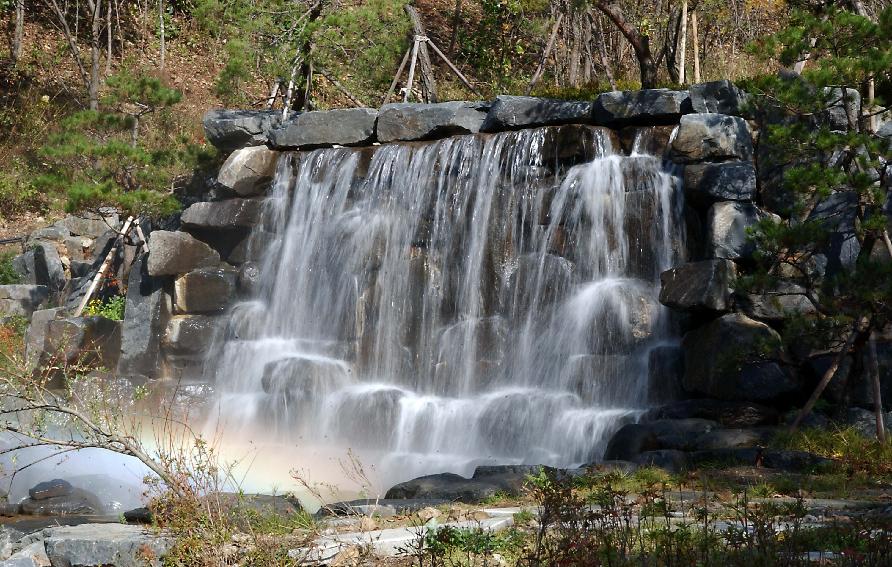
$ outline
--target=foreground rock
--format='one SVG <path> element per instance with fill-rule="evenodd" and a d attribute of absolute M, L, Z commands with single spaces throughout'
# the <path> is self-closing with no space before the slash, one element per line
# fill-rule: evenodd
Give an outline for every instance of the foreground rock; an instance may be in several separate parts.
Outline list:
<path fill-rule="evenodd" d="M 378 114 L 377 110 L 366 108 L 321 111 L 314 111 L 301 114 L 280 128 L 272 131 L 270 135 L 270 146 L 275 149 L 300 149 L 322 147 L 335 145 L 356 146 L 371 143 L 375 136 L 375 123 Z"/>
<path fill-rule="evenodd" d="M 752 200 L 756 192 L 756 169 L 752 162 L 742 161 L 730 161 L 732 162 L 693 164 L 686 166 L 684 174 L 686 198 L 692 203 L 700 205 L 708 205 L 716 201 L 728 200 L 743 201 Z"/>
<path fill-rule="evenodd" d="M 45 304 L 49 297 L 49 289 L 43 285 L 20 285 L 0 285 L 0 316 L 16 315 L 29 317 L 35 311 Z"/>
<path fill-rule="evenodd" d="M 693 163 L 702 161 L 751 160 L 753 156 L 753 146 L 749 126 L 742 118 L 720 114 L 690 114 L 681 117 L 677 133 L 671 147 L 672 159 L 680 163 Z"/>
<path fill-rule="evenodd" d="M 380 110 L 376 127 L 378 141 L 383 143 L 397 141 L 424 140 L 462 134 L 471 134 L 479 132 L 486 116 L 487 103 L 454 101 L 434 104 L 400 103 L 385 104 Z"/>
<path fill-rule="evenodd" d="M 148 255 L 147 271 L 150 276 L 176 275 L 186 273 L 197 268 L 217 266 L 221 260 L 219 254 L 209 246 L 184 232 L 154 231 L 148 245 Z"/>
<path fill-rule="evenodd" d="M 117 372 L 123 377 L 153 377 L 157 375 L 159 365 L 161 361 L 160 343 L 165 324 L 171 310 L 170 297 L 165 288 L 163 279 L 149 277 L 147 267 L 148 256 L 144 255 L 135 263 L 130 272 L 125 303 L 125 316 L 122 324 L 121 351 Z"/>
<path fill-rule="evenodd" d="M 183 212 L 181 219 L 184 229 L 207 229 L 228 230 L 250 228 L 257 224 L 260 217 L 262 202 L 258 200 L 244 199 L 230 199 L 222 201 L 202 202 L 193 204 Z"/>
<path fill-rule="evenodd" d="M 593 106 L 593 116 L 596 124 L 612 127 L 618 127 L 630 125 L 653 125 L 673 123 L 677 122 L 682 115 L 691 112 L 689 92 L 685 91 L 674 91 L 666 89 L 647 89 L 636 91 L 615 91 L 599 94 Z"/>
<path fill-rule="evenodd" d="M 500 494 L 511 496 L 518 496 L 522 494 L 527 475 L 536 473 L 541 466 L 520 465 L 514 466 L 504 466 L 478 467 L 470 479 L 451 473 L 429 475 L 398 484 L 386 492 L 385 499 L 431 499 L 470 503 L 480 502 Z"/>
<path fill-rule="evenodd" d="M 55 319 L 48 322 L 44 343 L 44 350 L 40 357 L 41 364 L 51 369 L 64 365 L 73 365 L 100 366 L 106 368 L 115 368 L 118 362 L 121 345 L 121 322 L 97 316 L 89 317 L 74 317 L 63 319 Z"/>
<path fill-rule="evenodd" d="M 743 115 L 748 109 L 748 95 L 729 80 L 721 80 L 691 85 L 690 94 L 693 113 L 713 113 L 731 115 Z"/>
<path fill-rule="evenodd" d="M 233 191 L 240 196 L 251 196 L 263 193 L 267 188 L 274 177 L 277 160 L 280 154 L 263 146 L 253 146 L 239 149 L 233 152 L 222 165 L 217 176 L 217 183 Z"/>
<path fill-rule="evenodd" d="M 736 278 L 736 268 L 732 261 L 720 259 L 688 263 L 661 273 L 661 287 L 659 299 L 662 304 L 677 309 L 723 311 L 730 309 L 731 286 Z"/>

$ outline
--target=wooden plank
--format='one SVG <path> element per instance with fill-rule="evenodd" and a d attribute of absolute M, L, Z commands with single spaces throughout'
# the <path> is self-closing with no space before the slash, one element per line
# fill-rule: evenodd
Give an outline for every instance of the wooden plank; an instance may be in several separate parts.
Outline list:
<path fill-rule="evenodd" d="M 382 101 L 382 105 L 388 103 L 390 98 L 393 94 L 395 90 L 400 77 L 402 74 L 408 61 L 412 51 L 412 46 L 406 50 L 406 51 L 399 67 L 387 93 Z"/>
<path fill-rule="evenodd" d="M 418 48 L 418 55 L 421 72 L 421 78 L 425 102 L 429 102 L 433 103 L 437 102 L 437 91 L 433 69 L 427 47 L 427 37 L 420 16 L 413 6 L 406 4 L 405 9 L 412 22 L 415 36 L 417 41 L 421 38 Z"/>
<path fill-rule="evenodd" d="M 403 102 L 407 102 L 411 93 L 418 54 L 419 44 L 420 42 L 416 36 L 413 45 L 408 77 Z"/>

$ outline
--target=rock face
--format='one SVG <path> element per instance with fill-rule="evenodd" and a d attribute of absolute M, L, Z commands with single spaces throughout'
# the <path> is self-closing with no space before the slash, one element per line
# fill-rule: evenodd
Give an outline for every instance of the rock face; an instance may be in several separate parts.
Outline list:
<path fill-rule="evenodd" d="M 753 156 L 753 146 L 749 126 L 741 117 L 718 114 L 690 114 L 681 117 L 678 129 L 670 151 L 673 160 L 680 163 L 692 163 L 702 161 L 751 160 Z"/>
<path fill-rule="evenodd" d="M 726 427 L 733 428 L 745 428 L 777 424 L 779 417 L 778 412 L 772 408 L 751 402 L 718 400 L 714 399 L 691 399 L 672 403 L 650 411 L 645 417 L 649 419 L 679 420 L 695 418 L 715 421 Z"/>
<path fill-rule="evenodd" d="M 539 466 L 505 466 L 503 467 L 478 467 L 471 479 L 450 473 L 429 475 L 398 484 L 387 491 L 385 499 L 434 499 L 468 503 L 477 503 L 501 493 L 516 496 L 521 494 L 526 475 L 535 473 Z"/>
<path fill-rule="evenodd" d="M 233 152 L 222 165 L 217 176 L 217 183 L 233 191 L 240 196 L 252 196 L 261 194 L 266 190 L 274 176 L 277 162 L 280 153 L 270 150 L 264 146 L 253 146 L 239 149 Z"/>
<path fill-rule="evenodd" d="M 55 227 L 61 227 L 68 231 L 70 236 L 79 236 L 94 239 L 100 237 L 108 231 L 117 229 L 120 223 L 120 218 L 117 212 L 113 211 L 108 211 L 101 214 L 93 213 L 85 213 L 78 215 L 70 215 L 55 223 Z"/>
<path fill-rule="evenodd" d="M 270 145 L 275 149 L 301 149 L 336 145 L 353 146 L 367 144 L 374 140 L 376 119 L 378 114 L 377 110 L 365 108 L 307 112 L 296 117 L 290 122 L 270 133 Z"/>
<path fill-rule="evenodd" d="M 423 140 L 461 134 L 471 134 L 479 132 L 485 118 L 488 104 L 475 102 L 454 101 L 434 104 L 398 103 L 386 104 L 380 110 L 377 121 L 376 129 L 378 141 L 382 143 L 396 141 Z"/>
<path fill-rule="evenodd" d="M 730 308 L 731 287 L 736 277 L 736 268 L 733 262 L 721 259 L 688 263 L 661 273 L 660 303 L 678 309 L 724 311 Z"/>
<path fill-rule="evenodd" d="M 684 337 L 682 343 L 685 354 L 685 369 L 683 384 L 687 391 L 725 400 L 774 401 L 797 390 L 800 384 L 775 362 L 764 360 L 766 355 L 771 356 L 780 345 L 780 336 L 768 326 L 737 313 L 731 313 L 723 316 L 702 327 L 689 332 Z"/>
<path fill-rule="evenodd" d="M 200 268 L 175 279 L 174 294 L 174 308 L 177 313 L 191 313 L 196 314 L 222 312 L 229 305 L 235 294 L 236 287 L 237 273 L 234 269 L 220 268 Z"/>
<path fill-rule="evenodd" d="M 755 225 L 764 215 L 754 204 L 729 201 L 722 201 L 714 204 L 709 210 L 707 216 L 707 246 L 711 256 L 715 258 L 722 258 L 734 260 L 750 258 L 755 250 L 755 246 L 748 238 L 747 229 Z"/>
<path fill-rule="evenodd" d="M 147 269 L 149 276 L 158 276 L 182 274 L 197 268 L 215 266 L 220 263 L 220 255 L 208 245 L 183 232 L 159 231 L 154 231 L 149 239 Z"/>
<path fill-rule="evenodd" d="M 281 121 L 281 111 L 222 110 L 212 110 L 205 114 L 203 120 L 204 131 L 209 142 L 223 152 L 230 152 L 245 146 L 255 146 L 267 143 L 269 132 L 274 128 L 278 127 Z"/>
<path fill-rule="evenodd" d="M 125 317 L 122 324 L 121 353 L 118 365 L 118 374 L 125 377 L 153 377 L 157 375 L 160 362 L 160 338 L 171 310 L 169 294 L 164 290 L 164 280 L 160 278 L 153 278 L 148 275 L 148 257 L 144 255 L 133 265 L 129 276 L 125 307 Z"/>
<path fill-rule="evenodd" d="M 746 109 L 748 98 L 745 92 L 738 88 L 730 80 L 721 80 L 691 85 L 690 90 L 692 110 L 696 113 L 714 113 L 732 115 L 743 115 Z"/>
<path fill-rule="evenodd" d="M 182 224 L 185 229 L 233 229 L 253 227 L 259 220 L 263 201 L 250 199 L 229 199 L 223 201 L 201 202 L 193 204 L 183 212 L 181 219 Z"/>
<path fill-rule="evenodd" d="M 614 91 L 600 94 L 593 105 L 593 116 L 596 124 L 614 127 L 645 124 L 651 125 L 677 122 L 681 115 L 691 112 L 691 103 L 689 93 L 685 91 L 673 91 L 666 89 L 646 89 L 637 91 Z"/>
<path fill-rule="evenodd" d="M 44 351 L 45 347 L 45 339 L 49 324 L 53 320 L 63 311 L 61 307 L 35 311 L 31 317 L 31 322 L 25 334 L 25 359 L 29 370 L 34 370 L 37 366 Z"/>
<path fill-rule="evenodd" d="M 64 269 L 58 252 L 52 244 L 38 241 L 34 242 L 30 250 L 14 258 L 13 265 L 16 272 L 20 274 L 22 283 L 26 284 L 46 286 L 51 293 L 56 293 L 64 288 L 66 279 Z"/>
<path fill-rule="evenodd" d="M 780 282 L 775 288 L 761 293 L 735 294 L 735 302 L 737 309 L 753 319 L 769 321 L 780 321 L 792 313 L 814 313 L 814 306 L 804 294 L 804 288 L 790 283 Z"/>
<path fill-rule="evenodd" d="M 751 201 L 756 193 L 756 171 L 752 162 L 734 161 L 733 162 L 694 164 L 685 166 L 684 178 L 685 184 L 685 196 L 690 202 L 702 205 L 707 205 L 716 201 Z"/>
<path fill-rule="evenodd" d="M 585 124 L 591 122 L 592 104 L 588 102 L 574 101 L 565 101 L 533 97 L 519 96 L 503 96 L 496 98 L 485 119 L 481 128 L 482 132 L 493 132 L 540 126 L 579 123 Z"/>
<path fill-rule="evenodd" d="M 70 364 L 100 365 L 108 369 L 116 368 L 121 346 L 121 323 L 101 317 L 75 317 L 64 319 L 55 319 L 49 322 L 46 331 L 44 352 L 40 360 L 57 359 L 57 363 L 64 362 Z"/>

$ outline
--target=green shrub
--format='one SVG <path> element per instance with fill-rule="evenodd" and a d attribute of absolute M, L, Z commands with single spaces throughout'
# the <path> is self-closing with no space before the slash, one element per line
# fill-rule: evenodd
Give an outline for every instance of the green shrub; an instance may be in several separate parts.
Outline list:
<path fill-rule="evenodd" d="M 7 252 L 0 254 L 0 285 L 8 285 L 20 283 L 21 277 L 13 266 L 14 254 Z"/>
<path fill-rule="evenodd" d="M 125 295 L 117 295 L 106 300 L 94 299 L 89 302 L 84 310 L 84 316 L 100 316 L 108 319 L 120 321 L 124 319 L 125 303 Z"/>

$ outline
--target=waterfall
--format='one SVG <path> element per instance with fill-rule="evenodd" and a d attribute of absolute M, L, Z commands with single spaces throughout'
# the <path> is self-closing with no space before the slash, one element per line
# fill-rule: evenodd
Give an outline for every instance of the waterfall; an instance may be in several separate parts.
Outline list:
<path fill-rule="evenodd" d="M 231 427 L 258 426 L 269 436 L 378 452 L 392 482 L 443 470 L 468 474 L 478 463 L 526 463 L 570 466 L 599 459 L 610 434 L 647 407 L 647 352 L 671 334 L 666 314 L 657 301 L 660 272 L 674 264 L 682 237 L 679 182 L 657 156 L 623 155 L 611 130 L 581 126 L 564 126 L 357 149 L 337 148 L 283 154 L 260 224 L 251 235 L 251 245 L 263 251 L 261 283 L 255 297 L 234 307 L 227 328 L 207 364 L 219 391 L 219 413 Z"/>

